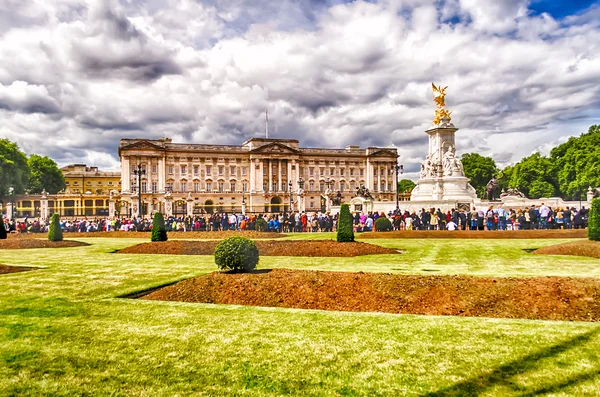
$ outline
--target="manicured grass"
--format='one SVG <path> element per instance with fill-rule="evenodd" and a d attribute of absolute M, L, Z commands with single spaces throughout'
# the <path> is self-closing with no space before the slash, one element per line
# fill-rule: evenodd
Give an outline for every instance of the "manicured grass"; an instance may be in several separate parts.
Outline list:
<path fill-rule="evenodd" d="M 320 395 L 325 396 L 476 395 L 600 395 L 600 325 L 583 323 L 329 312 L 132 300 L 115 298 L 120 295 L 217 270 L 211 257 L 112 254 L 114 250 L 148 240 L 95 238 L 83 240 L 92 244 L 88 247 L 0 251 L 0 264 L 44 266 L 42 270 L 0 276 L 0 395 L 208 395 L 215 396 Z M 522 249 L 555 244 L 564 240 L 378 240 L 370 242 L 405 250 L 404 255 L 348 258 L 262 257 L 258 268 L 279 267 L 431 274 L 452 274 L 537 276 L 542 275 L 598 276 L 600 265 L 597 259 L 530 255 Z M 312 235 L 289 238 L 308 238 Z"/>

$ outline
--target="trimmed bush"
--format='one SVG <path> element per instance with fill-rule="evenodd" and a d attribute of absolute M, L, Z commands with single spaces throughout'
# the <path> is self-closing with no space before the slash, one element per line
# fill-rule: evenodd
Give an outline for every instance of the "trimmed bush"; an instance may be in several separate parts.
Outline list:
<path fill-rule="evenodd" d="M 338 221 L 337 230 L 337 242 L 354 242 L 353 218 L 350 212 L 348 204 L 342 204 L 340 210 Z"/>
<path fill-rule="evenodd" d="M 375 227 L 375 231 L 380 232 L 391 231 L 393 230 L 393 226 L 389 219 L 385 217 L 380 217 L 374 223 Z"/>
<path fill-rule="evenodd" d="M 255 230 L 263 232 L 267 232 L 268 230 L 268 224 L 265 220 L 264 218 L 257 218 L 255 222 Z"/>
<path fill-rule="evenodd" d="M 0 213 L 0 240 L 3 239 L 7 239 L 7 232 L 4 226 L 4 222 Z"/>
<path fill-rule="evenodd" d="M 214 253 L 215 262 L 219 268 L 223 270 L 228 269 L 238 272 L 250 272 L 254 270 L 259 260 L 259 253 L 255 242 L 245 237 L 237 236 L 226 238 L 216 246 Z"/>
<path fill-rule="evenodd" d="M 58 213 L 54 213 L 51 218 L 51 220 L 49 228 L 48 237 L 49 241 L 62 241 L 63 239 L 63 232 L 60 223 L 60 217 Z"/>
<path fill-rule="evenodd" d="M 588 234 L 589 240 L 596 241 L 600 241 L 600 198 L 594 198 L 592 201 L 588 219 Z"/>
<path fill-rule="evenodd" d="M 160 241 L 167 241 L 168 238 L 164 220 L 164 218 L 161 212 L 156 212 L 154 215 L 152 224 L 151 235 L 151 242 Z"/>

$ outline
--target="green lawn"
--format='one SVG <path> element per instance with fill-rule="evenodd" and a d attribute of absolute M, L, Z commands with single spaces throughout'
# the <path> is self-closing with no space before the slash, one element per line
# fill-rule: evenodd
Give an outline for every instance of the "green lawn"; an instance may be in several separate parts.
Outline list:
<path fill-rule="evenodd" d="M 345 396 L 548 395 L 557 396 L 600 395 L 600 324 L 588 323 L 351 313 L 129 300 L 117 296 L 216 270 L 211 257 L 139 255 L 114 254 L 110 252 L 146 240 L 97 238 L 84 240 L 93 245 L 78 248 L 0 251 L 0 264 L 41 266 L 45 269 L 0 276 L 0 395 L 116 395 L 157 396 L 166 395 L 253 396 L 300 395 Z M 323 258 L 262 257 L 258 268 L 280 267 L 348 271 L 396 272 L 410 274 L 460 274 L 506 276 L 529 276 L 552 275 L 599 277 L 600 263 L 597 259 L 534 256 L 522 250 L 563 242 L 559 240 L 385 240 L 367 241 L 404 250 L 405 254 L 350 258 Z M 320 235 L 301 235 L 286 238 L 309 239 Z"/>

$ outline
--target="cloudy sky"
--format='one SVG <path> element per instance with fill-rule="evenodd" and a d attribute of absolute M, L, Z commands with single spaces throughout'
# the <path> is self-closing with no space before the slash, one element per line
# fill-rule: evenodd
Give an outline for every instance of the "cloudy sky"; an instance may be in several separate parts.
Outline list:
<path fill-rule="evenodd" d="M 502 166 L 538 150 L 543 151 L 600 121 L 600 2 L 572 0 L 389 0 L 373 1 L 301 0 L 0 0 L 0 136 L 16 141 L 25 152 L 51 156 L 61 165 L 78 162 L 113 170 L 119 167 L 117 149 L 120 138 L 148 138 L 171 137 L 176 142 L 239 144 L 252 136 L 264 136 L 264 111 L 268 106 L 270 137 L 297 138 L 303 147 L 340 147 L 351 144 L 397 147 L 409 176 L 415 177 L 419 162 L 426 154 L 426 129 L 430 128 L 435 105 L 432 101 L 431 81 L 449 86 L 446 102 L 457 128 L 457 153 L 475 152 L 491 156 Z"/>

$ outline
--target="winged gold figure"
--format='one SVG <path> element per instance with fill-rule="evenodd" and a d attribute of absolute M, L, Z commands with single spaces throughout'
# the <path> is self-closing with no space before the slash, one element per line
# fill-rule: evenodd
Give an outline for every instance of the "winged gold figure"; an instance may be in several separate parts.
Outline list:
<path fill-rule="evenodd" d="M 445 101 L 446 91 L 449 86 L 443 87 L 441 85 L 437 86 L 432 82 L 432 86 L 434 97 L 434 102 L 436 103 L 437 107 L 435 114 L 435 117 L 433 121 L 435 125 L 439 125 L 442 118 L 446 118 L 450 119 L 451 112 L 445 109 Z"/>

